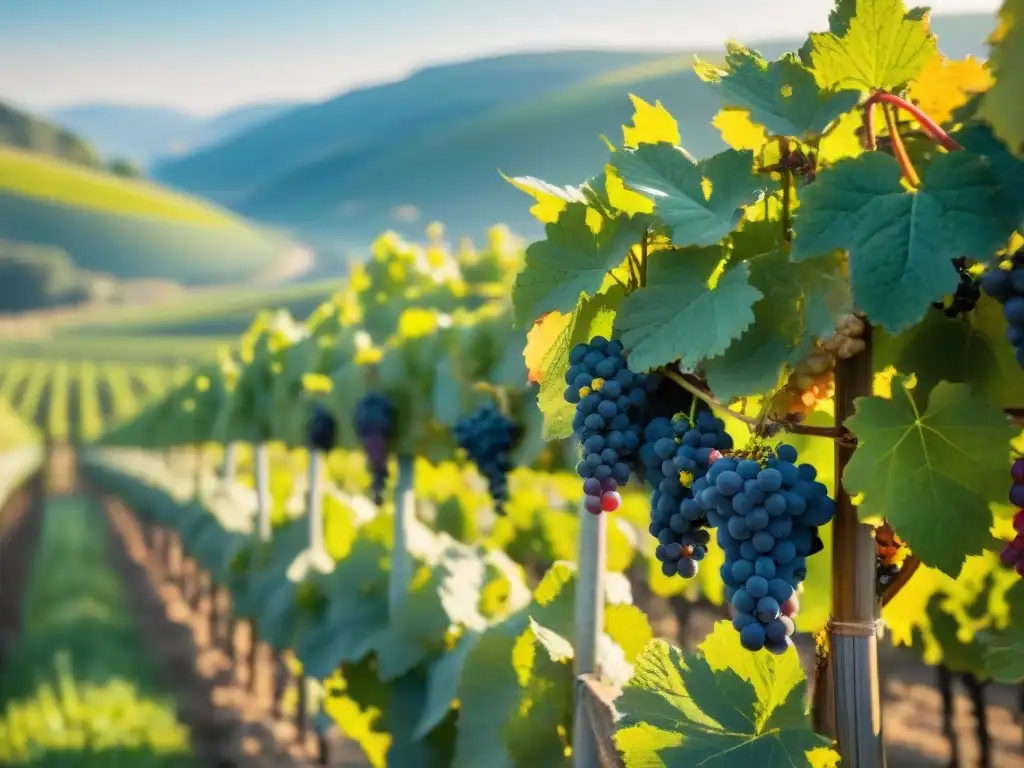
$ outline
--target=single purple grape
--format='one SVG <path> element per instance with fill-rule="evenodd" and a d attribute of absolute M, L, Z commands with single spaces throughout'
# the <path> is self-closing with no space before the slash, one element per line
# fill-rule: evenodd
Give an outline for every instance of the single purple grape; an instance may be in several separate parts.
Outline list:
<path fill-rule="evenodd" d="M 1012 485 L 1009 494 L 1009 500 L 1012 505 L 1018 508 L 1024 508 L 1024 484 L 1019 483 Z"/>

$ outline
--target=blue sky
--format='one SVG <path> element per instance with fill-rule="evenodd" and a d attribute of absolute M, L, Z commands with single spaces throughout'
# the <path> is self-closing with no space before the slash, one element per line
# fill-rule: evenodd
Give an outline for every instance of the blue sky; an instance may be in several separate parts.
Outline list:
<path fill-rule="evenodd" d="M 798 37 L 824 27 L 831 1 L 821 0 L 552 0 L 0 0 L 0 97 L 37 110 L 88 102 L 152 104 L 207 114 L 241 104 L 281 98 L 320 99 L 356 85 L 395 79 L 425 64 L 511 51 L 569 48 L 685 48 L 717 46 L 729 38 L 745 40 Z M 932 0 L 935 13 L 996 9 L 999 0 Z"/>

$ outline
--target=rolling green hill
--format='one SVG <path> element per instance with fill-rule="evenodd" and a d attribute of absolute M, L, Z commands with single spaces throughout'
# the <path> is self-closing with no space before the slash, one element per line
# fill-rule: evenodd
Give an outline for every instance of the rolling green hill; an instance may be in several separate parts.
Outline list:
<path fill-rule="evenodd" d="M 531 101 L 487 112 L 419 137 L 408 136 L 399 141 L 367 139 L 359 145 L 296 168 L 255 192 L 237 208 L 247 216 L 313 230 L 339 230 L 358 244 L 386 227 L 412 234 L 422 229 L 422 220 L 443 220 L 451 231 L 478 236 L 486 226 L 500 221 L 525 234 L 536 230 L 536 221 L 528 214 L 529 200 L 502 179 L 498 169 L 509 175 L 538 175 L 557 184 L 577 183 L 609 156 L 601 134 L 619 143 L 622 125 L 631 121 L 632 106 L 626 94 L 632 93 L 650 101 L 660 99 L 680 120 L 681 131 L 688 149 L 701 156 L 724 146 L 708 120 L 717 108 L 717 97 L 691 72 L 692 56 L 676 56 L 605 74 L 596 79 Z M 420 221 L 403 222 L 395 218 L 395 208 L 409 206 L 420 212 Z"/>
<path fill-rule="evenodd" d="M 499 107 L 527 102 L 568 86 L 585 81 L 607 71 L 659 56 L 655 53 L 611 52 L 573 52 L 504 56 L 424 69 L 401 81 L 352 91 L 325 102 L 296 109 L 209 149 L 154 166 L 153 173 L 159 180 L 229 205 L 244 199 L 254 188 L 291 169 L 340 152 L 357 152 L 369 140 L 401 142 L 409 134 L 429 135 Z"/>
<path fill-rule="evenodd" d="M 693 54 L 713 59 L 721 52 L 662 53 L 609 51 L 512 55 L 426 69 L 400 82 L 355 91 L 319 105 L 296 110 L 217 147 L 159 167 L 156 173 L 170 183 L 216 198 L 244 215 L 296 229 L 323 251 L 333 247 L 353 253 L 384 227 L 413 235 L 430 219 L 443 220 L 454 233 L 476 236 L 498 220 L 529 236 L 538 230 L 524 197 L 499 178 L 498 169 L 509 175 L 536 175 L 558 184 L 578 183 L 608 156 L 600 135 L 620 141 L 620 126 L 631 121 L 630 92 L 650 101 L 661 100 L 680 121 L 684 145 L 696 155 L 708 155 L 724 145 L 709 123 L 719 105 L 711 90 L 692 73 Z M 991 13 L 936 18 L 932 24 L 948 56 L 984 55 L 993 20 Z M 799 47 L 796 40 L 756 45 L 767 57 Z"/>
<path fill-rule="evenodd" d="M 162 278 L 188 284 L 232 282 L 245 279 L 265 269 L 285 253 L 284 239 L 254 228 L 240 218 L 194 198 L 176 194 L 146 182 L 129 180 L 38 154 L 0 147 L 0 239 L 57 247 L 69 253 L 77 267 L 122 278 Z"/>

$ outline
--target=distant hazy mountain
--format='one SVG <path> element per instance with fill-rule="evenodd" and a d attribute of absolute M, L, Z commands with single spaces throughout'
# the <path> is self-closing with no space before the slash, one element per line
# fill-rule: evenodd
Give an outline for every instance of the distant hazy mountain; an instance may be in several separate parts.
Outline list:
<path fill-rule="evenodd" d="M 684 145 L 699 157 L 724 146 L 710 121 L 719 106 L 717 98 L 692 72 L 693 55 L 717 59 L 723 50 L 710 51 L 662 52 L 589 51 L 510 55 L 424 69 L 399 82 L 347 92 L 327 101 L 295 109 L 213 146 L 157 164 L 152 171 L 163 182 L 213 199 L 246 215 L 297 229 L 316 242 L 364 243 L 383 228 L 420 231 L 425 222 L 436 218 L 448 224 L 452 233 L 476 235 L 492 223 L 503 221 L 529 235 L 536 230 L 527 199 L 499 178 L 499 170 L 511 175 L 536 175 L 558 184 L 577 183 L 600 169 L 608 154 L 600 135 L 620 141 L 620 126 L 631 121 L 630 92 L 652 102 L 659 98 L 680 121 Z M 987 54 L 986 38 L 995 25 L 992 13 L 936 18 L 932 24 L 944 53 L 953 58 Z M 797 40 L 753 45 L 769 57 L 800 47 Z"/>
<path fill-rule="evenodd" d="M 48 114 L 52 120 L 83 136 L 106 157 L 126 157 L 141 165 L 147 165 L 161 157 L 195 151 L 252 128 L 262 122 L 298 106 L 299 102 L 283 101 L 239 107 L 212 117 L 200 117 L 170 108 L 111 104 L 86 104 L 53 110 Z"/>

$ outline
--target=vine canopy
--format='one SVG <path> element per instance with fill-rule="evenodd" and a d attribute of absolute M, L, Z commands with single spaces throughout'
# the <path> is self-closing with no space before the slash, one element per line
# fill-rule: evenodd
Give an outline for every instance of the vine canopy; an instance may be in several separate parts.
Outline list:
<path fill-rule="evenodd" d="M 509 180 L 537 201 L 532 211 L 545 225 L 545 238 L 530 245 L 512 293 L 516 322 L 530 329 L 524 353 L 531 380 L 539 382 L 545 438 L 569 437 L 573 410 L 563 397 L 568 348 L 597 334 L 622 340 L 632 370 L 668 369 L 694 377 L 722 404 L 775 398 L 796 365 L 853 310 L 862 314 L 874 329 L 875 373 L 897 369 L 890 396 L 862 398 L 847 428 L 860 447 L 844 479 L 858 496 L 863 520 L 888 519 L 902 539 L 926 562 L 955 577 L 967 556 L 992 548 L 992 509 L 1005 498 L 1005 466 L 979 458 L 1013 437 L 1003 410 L 1024 401 L 1021 377 L 1005 339 L 1006 323 L 995 300 L 983 297 L 972 317 L 950 321 L 932 307 L 957 291 L 960 264 L 977 274 L 1008 259 L 1024 214 L 1024 169 L 1012 42 L 1019 34 L 1020 0 L 1008 1 L 993 46 L 991 74 L 976 60 L 949 61 L 940 52 L 926 10 L 909 10 L 898 0 L 839 0 L 829 19 L 829 31 L 811 34 L 800 50 L 770 61 L 743 45 L 730 44 L 721 66 L 697 60 L 696 72 L 722 100 L 715 122 L 730 147 L 707 158 L 693 158 L 684 148 L 678 125 L 664 107 L 633 97 L 635 115 L 602 170 L 578 187 L 559 187 L 529 176 Z"/>

